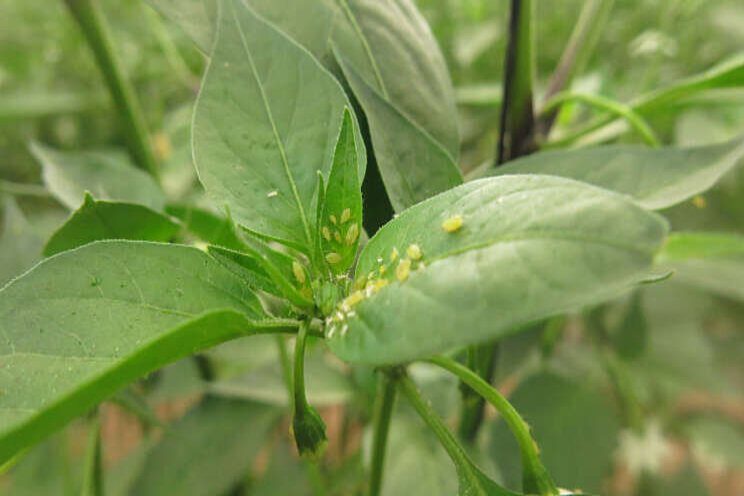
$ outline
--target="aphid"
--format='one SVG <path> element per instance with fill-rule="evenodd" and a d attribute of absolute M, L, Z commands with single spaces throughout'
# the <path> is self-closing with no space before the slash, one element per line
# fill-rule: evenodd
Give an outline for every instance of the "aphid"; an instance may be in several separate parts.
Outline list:
<path fill-rule="evenodd" d="M 341 331 L 341 335 L 342 337 L 345 336 L 349 328 L 349 326 L 345 324 L 342 329 Z"/>
<path fill-rule="evenodd" d="M 406 280 L 410 276 L 411 260 L 406 258 L 401 260 L 396 268 L 396 276 L 398 280 L 402 282 Z"/>
<path fill-rule="evenodd" d="M 450 217 L 442 223 L 442 229 L 449 233 L 453 233 L 457 231 L 462 227 L 463 221 L 463 216 L 457 214 Z"/>
<path fill-rule="evenodd" d="M 299 262 L 293 259 L 292 266 L 292 270 L 294 274 L 295 278 L 300 285 L 304 284 L 306 280 L 306 276 L 303 268 Z"/>
<path fill-rule="evenodd" d="M 336 274 L 336 279 L 339 280 L 344 280 L 348 278 L 347 274 L 338 274 L 337 276 Z"/>
<path fill-rule="evenodd" d="M 330 231 L 327 226 L 323 226 L 321 229 L 321 233 L 323 237 L 326 241 L 330 241 L 331 240 L 331 236 Z"/>
<path fill-rule="evenodd" d="M 276 197 L 279 194 L 277 190 L 272 190 L 274 191 L 270 191 L 267 195 L 268 198 Z"/>
<path fill-rule="evenodd" d="M 341 312 L 336 312 L 334 316 L 334 320 L 337 322 L 343 321 L 344 319 L 344 314 Z"/>
<path fill-rule="evenodd" d="M 356 316 L 356 312 L 354 311 L 350 311 L 347 313 L 347 317 L 351 318 L 352 317 Z"/>
<path fill-rule="evenodd" d="M 329 339 L 332 338 L 336 330 L 336 326 L 334 325 L 335 326 L 331 326 L 327 333 L 327 336 Z"/>
<path fill-rule="evenodd" d="M 386 266 L 384 264 L 380 266 L 378 270 L 379 270 L 379 274 L 382 275 L 384 274 L 386 270 Z"/>
<path fill-rule="evenodd" d="M 343 300 L 342 305 L 350 308 L 361 301 L 364 297 L 364 293 L 361 291 L 354 291 L 347 297 Z"/>
<path fill-rule="evenodd" d="M 334 230 L 334 239 L 335 239 L 337 243 L 341 244 L 342 242 L 342 238 L 340 233 L 337 229 L 335 232 Z"/>
<path fill-rule="evenodd" d="M 377 260 L 378 263 L 382 264 L 384 260 L 382 257 L 378 257 Z"/>
<path fill-rule="evenodd" d="M 383 278 L 379 279 L 375 282 L 374 292 L 376 293 L 377 292 L 389 284 L 389 281 L 386 279 L 381 279 Z"/>
<path fill-rule="evenodd" d="M 340 217 L 340 223 L 343 224 L 350 219 L 351 215 L 351 213 L 350 208 L 345 208 L 342 212 L 342 213 Z"/>
<path fill-rule="evenodd" d="M 396 247 L 394 247 L 391 252 L 390 257 L 390 261 L 393 262 L 398 259 L 399 255 L 399 253 Z"/>
<path fill-rule="evenodd" d="M 352 224 L 349 228 L 346 235 L 346 244 L 348 245 L 352 245 L 356 240 L 359 234 L 359 229 L 358 224 Z"/>
<path fill-rule="evenodd" d="M 366 284 L 367 279 L 364 275 L 358 279 L 354 282 L 353 289 L 356 290 L 360 290 L 364 288 Z"/>
<path fill-rule="evenodd" d="M 413 260 L 418 260 L 422 257 L 422 253 L 420 248 L 419 245 L 415 244 L 411 244 L 407 249 L 406 253 L 409 258 Z"/>
<path fill-rule="evenodd" d="M 329 217 L 330 221 L 333 225 L 337 225 L 337 220 L 335 216 L 336 215 L 331 214 Z"/>
<path fill-rule="evenodd" d="M 692 202 L 694 206 L 701 209 L 706 207 L 707 203 L 705 198 L 703 197 L 698 195 L 698 196 L 693 197 Z"/>
<path fill-rule="evenodd" d="M 333 252 L 329 252 L 325 257 L 328 263 L 333 264 L 337 264 L 341 262 L 342 258 L 340 254 Z"/>

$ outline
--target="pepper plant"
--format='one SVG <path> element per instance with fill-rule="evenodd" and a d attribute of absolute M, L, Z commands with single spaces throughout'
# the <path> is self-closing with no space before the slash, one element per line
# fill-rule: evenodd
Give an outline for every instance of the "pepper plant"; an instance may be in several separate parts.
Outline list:
<path fill-rule="evenodd" d="M 103 494 L 98 404 L 113 397 L 149 419 L 138 380 L 188 356 L 207 369 L 201 378 L 211 381 L 212 347 L 239 338 L 271 335 L 278 352 L 276 366 L 288 391 L 289 433 L 311 468 L 325 455 L 327 425 L 313 405 L 312 376 L 305 367 L 306 355 L 329 352 L 346 364 L 346 372 L 375 374 L 378 385 L 369 456 L 353 494 L 379 495 L 385 486 L 386 456 L 397 395 L 418 414 L 455 465 L 458 495 L 559 495 L 583 490 L 550 475 L 527 423 L 493 384 L 494 358 L 502 341 L 544 325 L 542 344 L 548 355 L 568 316 L 581 311 L 596 333 L 600 362 L 611 378 L 631 428 L 643 431 L 623 366 L 602 323 L 602 310 L 645 284 L 664 285 L 674 271 L 693 279 L 702 277 L 684 266 L 742 254 L 744 241 L 733 234 L 671 233 L 668 221 L 657 212 L 698 196 L 742 160 L 744 140 L 688 149 L 660 146 L 642 111 L 707 87 L 742 84 L 742 60 L 726 63 L 705 77 L 628 105 L 567 90 L 578 63 L 590 51 L 612 2 L 589 2 L 541 107 L 533 100 L 536 2 L 511 1 L 497 158 L 465 179 L 458 166 L 460 142 L 453 89 L 444 60 L 425 21 L 410 0 L 274 0 L 148 1 L 185 30 L 207 60 L 193 111 L 190 144 L 195 170 L 213 209 L 167 203 L 158 183 L 161 175 L 136 99 L 120 67 L 95 0 L 65 0 L 91 46 L 119 110 L 131 157 L 62 152 L 36 142 L 30 145 L 53 195 L 73 213 L 45 244 L 45 259 L 0 290 L 0 462 L 10 463 L 75 418 L 88 414 L 91 433 L 84 487 L 88 494 Z M 225 494 L 232 489 L 250 491 L 241 481 L 261 440 L 257 433 L 279 417 L 249 403 L 232 410 L 219 395 L 220 381 L 212 381 L 210 392 L 181 427 L 212 425 L 213 433 L 190 444 L 167 434 L 153 450 L 200 459 L 202 449 L 231 454 L 219 481 L 169 480 L 154 467 L 143 468 L 130 494 L 173 494 L 180 483 L 195 494 Z M 620 118 L 650 146 L 616 145 L 533 153 L 547 146 L 558 108 L 582 102 L 607 114 L 592 130 Z M 471 444 L 483 424 L 486 403 L 496 410 L 517 441 L 522 483 L 508 488 L 480 465 Z M 455 435 L 419 388 L 410 369 L 420 362 L 442 369 L 462 383 L 461 429 Z M 229 430 L 241 418 L 248 433 Z"/>

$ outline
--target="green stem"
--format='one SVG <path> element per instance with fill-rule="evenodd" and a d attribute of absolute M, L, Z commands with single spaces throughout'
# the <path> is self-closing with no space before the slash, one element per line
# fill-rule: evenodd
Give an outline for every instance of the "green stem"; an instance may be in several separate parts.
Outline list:
<path fill-rule="evenodd" d="M 292 365 L 284 337 L 278 333 L 275 337 L 275 341 L 277 345 L 281 367 L 282 377 L 285 383 L 290 402 L 291 405 L 293 401 Z"/>
<path fill-rule="evenodd" d="M 496 390 L 470 369 L 449 358 L 439 356 L 424 360 L 439 366 L 452 373 L 478 393 L 496 409 L 503 417 L 515 436 L 521 452 L 526 489 L 538 490 L 540 494 L 545 495 L 559 494 L 556 487 L 539 458 L 537 446 L 531 435 L 527 424 L 509 402 Z"/>
<path fill-rule="evenodd" d="M 293 386 L 294 402 L 295 408 L 299 405 L 305 405 L 307 402 L 305 391 L 304 372 L 304 360 L 306 340 L 308 332 L 308 320 L 303 320 L 300 325 L 295 345 L 294 354 L 294 379 Z"/>
<path fill-rule="evenodd" d="M 101 428 L 98 410 L 96 409 L 89 419 L 86 446 L 83 481 L 81 492 L 81 496 L 103 496 L 104 492 L 103 481 L 102 455 L 100 433 Z"/>
<path fill-rule="evenodd" d="M 564 92 L 556 95 L 545 105 L 541 112 L 542 115 L 546 115 L 554 109 L 566 102 L 575 101 L 581 102 L 607 112 L 621 118 L 625 119 L 629 124 L 644 140 L 649 146 L 656 147 L 661 145 L 652 130 L 642 117 L 629 106 L 624 104 L 601 96 L 588 94 Z"/>
<path fill-rule="evenodd" d="M 389 429 L 394 405 L 395 401 L 396 391 L 395 385 L 389 377 L 382 375 L 375 422 L 372 461 L 370 479 L 369 492 L 369 496 L 379 496 L 381 489 L 385 455 Z"/>
<path fill-rule="evenodd" d="M 15 196 L 30 196 L 48 198 L 52 198 L 52 196 L 44 186 L 30 183 L 18 183 L 2 180 L 0 180 L 0 193 L 4 193 Z"/>
<path fill-rule="evenodd" d="M 457 441 L 438 415 L 431 406 L 421 395 L 414 383 L 406 376 L 404 375 L 395 379 L 398 387 L 401 392 L 417 412 L 432 430 L 455 465 L 459 469 L 471 466 L 471 462 L 463 448 Z"/>
<path fill-rule="evenodd" d="M 595 48 L 601 33 L 609 17 L 610 12 L 615 0 L 587 0 L 583 6 L 577 22 L 556 68 L 548 84 L 544 99 L 547 100 L 569 87 L 576 74 L 581 71 Z M 555 107 L 551 112 L 542 115 L 537 124 L 539 134 L 544 137 L 548 135 L 560 109 Z"/>
<path fill-rule="evenodd" d="M 460 387 L 462 395 L 462 411 L 458 430 L 460 438 L 468 442 L 474 441 L 484 416 L 485 400 L 469 386 L 461 381 Z M 468 346 L 466 364 L 469 369 L 473 371 L 487 382 L 492 382 L 495 371 L 499 347 L 498 343 L 494 344 Z"/>
<path fill-rule="evenodd" d="M 535 14 L 535 6 L 532 0 L 511 0 L 510 14 L 505 62 L 503 96 L 502 101 L 496 165 L 529 153 L 534 149 L 533 133 L 534 129 L 533 98 L 534 51 L 533 26 Z"/>
<path fill-rule="evenodd" d="M 97 0 L 64 0 L 70 12 L 77 22 L 93 53 L 107 85 L 112 98 L 118 110 L 130 153 L 138 166 L 147 171 L 154 177 L 158 178 L 158 164 L 148 134 L 142 110 L 138 103 L 133 89 L 125 77 L 123 67 L 115 54 L 112 38 L 99 6 Z"/>

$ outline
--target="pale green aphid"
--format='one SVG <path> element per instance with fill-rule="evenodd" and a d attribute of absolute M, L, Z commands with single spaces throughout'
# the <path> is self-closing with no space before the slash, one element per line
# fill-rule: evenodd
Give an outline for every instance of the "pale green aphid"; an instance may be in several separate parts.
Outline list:
<path fill-rule="evenodd" d="M 304 284 L 306 280 L 305 272 L 302 266 L 298 261 L 294 260 L 292 264 L 292 270 L 294 274 L 295 278 L 300 285 Z"/>
<path fill-rule="evenodd" d="M 457 231 L 462 227 L 463 221 L 463 217 L 458 214 L 451 216 L 442 223 L 442 229 L 449 233 L 453 233 Z"/>
<path fill-rule="evenodd" d="M 359 234 L 359 228 L 358 224 L 352 224 L 349 228 L 346 235 L 346 244 L 348 245 L 352 245 L 356 240 Z"/>
<path fill-rule="evenodd" d="M 351 212 L 349 208 L 345 208 L 342 212 L 340 219 L 340 223 L 343 224 L 349 220 L 351 216 Z"/>
<path fill-rule="evenodd" d="M 342 258 L 339 254 L 334 252 L 329 252 L 331 253 L 326 254 L 325 258 L 329 264 L 337 264 L 341 262 Z"/>

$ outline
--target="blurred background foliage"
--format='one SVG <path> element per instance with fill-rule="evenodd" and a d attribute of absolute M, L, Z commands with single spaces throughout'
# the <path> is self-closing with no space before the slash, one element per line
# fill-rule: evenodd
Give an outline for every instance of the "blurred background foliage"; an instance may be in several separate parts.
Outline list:
<path fill-rule="evenodd" d="M 607 495 L 744 495 L 744 374 L 744 301 L 734 292 L 709 293 L 672 280 L 605 307 L 600 315 L 577 315 L 563 322 L 554 340 L 546 340 L 541 326 L 502 342 L 497 381 L 532 426 L 547 465 L 557 481 Z M 44 242 L 69 214 L 42 186 L 40 166 L 29 151 L 28 142 L 37 141 L 62 150 L 124 148 L 124 137 L 93 57 L 62 2 L 46 0 L 3 1 L 0 24 L 0 286 L 39 260 Z M 176 363 L 136 387 L 148 399 L 142 410 L 123 400 L 103 408 L 107 486 L 111 494 L 123 494 L 144 483 L 140 470 L 146 458 L 157 465 L 149 446 L 159 440 L 161 427 L 142 420 L 149 408 L 165 424 L 182 416 L 206 393 L 219 397 L 240 398 L 273 422 L 267 447 L 247 450 L 257 458 L 241 469 L 250 474 L 238 487 L 244 494 L 310 494 L 323 478 L 327 494 L 358 494 L 369 438 L 366 428 L 375 387 L 372 371 L 357 367 L 351 372 L 319 352 L 309 367 L 317 401 L 321 401 L 331 440 L 328 459 L 316 470 L 297 460 L 282 440 L 288 424 L 273 407 L 284 403 L 273 343 L 255 339 L 221 346 L 209 354 L 217 368 L 218 384 L 206 385 L 192 361 Z M 571 88 L 627 102 L 741 54 L 744 46 L 744 4 L 739 0 L 617 0 L 594 52 Z M 189 140 L 191 110 L 204 61 L 185 35 L 139 0 L 101 0 L 101 6 L 112 29 L 116 49 L 143 108 L 163 172 L 162 186 L 170 203 L 202 202 L 192 165 Z M 462 142 L 461 167 L 466 173 L 493 159 L 497 139 L 508 2 L 489 0 L 417 0 L 445 54 L 457 95 Z M 686 146 L 724 141 L 744 132 L 744 85 L 702 93 L 644 115 L 664 144 Z M 445 455 L 403 404 L 393 424 L 385 494 L 453 494 L 454 474 Z M 26 455 L 0 482 L 4 494 L 79 494 L 84 428 L 79 421 Z M 744 170 L 731 173 L 705 196 L 664 212 L 676 230 L 724 230 L 744 233 Z M 538 104 L 585 2 L 577 0 L 537 1 L 536 96 Z M 612 394 L 612 382 L 600 366 L 603 358 L 581 331 L 589 322 L 602 326 L 619 349 L 630 350 L 624 359 L 635 399 L 647 422 L 643 437 L 629 434 L 623 398 Z M 520 475 L 516 448 L 503 424 L 491 413 L 472 454 L 486 472 L 510 487 L 518 487 Z M 439 412 L 452 419 L 459 396 L 453 380 L 424 365 L 412 371 Z M 570 103 L 563 108 L 550 139 L 559 139 L 593 118 L 591 109 Z M 618 132 L 582 144 L 640 142 L 634 133 Z M 230 487 L 213 489 L 221 494 L 242 494 Z"/>

